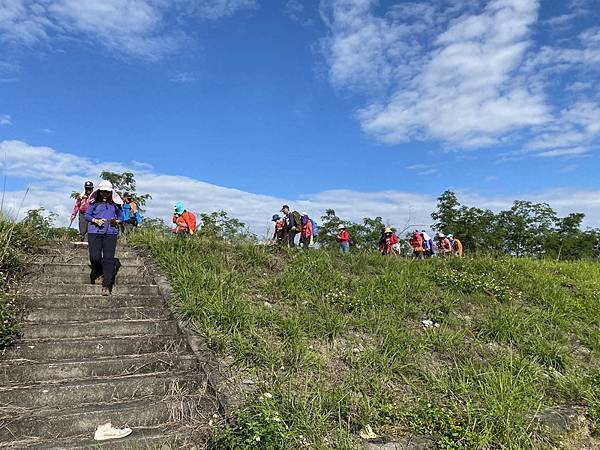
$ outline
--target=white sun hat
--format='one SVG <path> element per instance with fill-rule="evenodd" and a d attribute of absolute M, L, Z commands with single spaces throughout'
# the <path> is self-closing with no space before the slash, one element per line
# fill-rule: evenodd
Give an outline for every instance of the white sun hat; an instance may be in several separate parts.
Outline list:
<path fill-rule="evenodd" d="M 104 180 L 100 182 L 97 188 L 97 190 L 102 191 L 113 191 L 113 186 L 111 182 L 107 180 Z"/>

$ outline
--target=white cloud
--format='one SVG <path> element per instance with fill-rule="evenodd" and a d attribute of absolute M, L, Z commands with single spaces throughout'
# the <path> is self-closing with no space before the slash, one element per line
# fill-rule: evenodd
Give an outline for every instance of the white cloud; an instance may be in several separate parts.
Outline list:
<path fill-rule="evenodd" d="M 531 152 L 535 150 L 548 156 L 568 153 L 564 150 L 538 147 L 537 139 L 529 143 L 530 135 L 543 134 L 573 116 L 576 109 L 583 107 L 580 114 L 595 114 L 591 98 L 586 103 L 577 98 L 566 103 L 556 91 L 558 85 L 565 92 L 584 93 L 597 83 L 600 64 L 600 27 L 588 29 L 571 38 L 547 42 L 541 49 L 535 40 L 540 0 L 497 0 L 465 2 L 401 2 L 385 7 L 378 0 L 322 0 L 322 16 L 330 32 L 323 44 L 331 84 L 338 89 L 347 89 L 361 94 L 367 103 L 356 114 L 365 132 L 382 142 L 395 144 L 415 140 L 435 140 L 450 148 L 478 148 L 522 144 Z M 581 140 L 571 143 L 571 148 L 585 147 L 591 150 L 600 133 L 583 124 L 580 118 L 564 126 L 582 131 Z M 570 14 L 580 15 L 589 10 L 587 1 L 575 0 L 570 3 Z M 554 22 L 567 22 L 571 18 L 560 18 Z M 569 77 L 555 76 L 566 71 Z"/>
<path fill-rule="evenodd" d="M 11 115 L 6 114 L 1 114 L 0 117 L 0 126 L 10 126 L 13 124 Z"/>
<path fill-rule="evenodd" d="M 53 37 L 64 37 L 94 41 L 120 54 L 152 60 L 158 59 L 178 48 L 187 38 L 180 28 L 182 22 L 192 17 L 198 17 L 204 19 L 216 19 L 233 14 L 238 10 L 256 6 L 253 0 L 134 0 L 0 0 L 0 40 L 28 46 L 47 41 Z"/>
<path fill-rule="evenodd" d="M 424 164 L 416 164 L 406 167 L 407 170 L 414 172 L 418 175 L 421 176 L 425 176 L 432 175 L 438 172 L 438 169 L 430 165 Z"/>
<path fill-rule="evenodd" d="M 147 208 L 147 215 L 169 220 L 176 201 L 184 201 L 191 210 L 198 212 L 208 212 L 222 209 L 249 224 L 254 231 L 262 236 L 270 225 L 269 218 L 286 202 L 295 209 L 307 211 L 317 219 L 329 208 L 333 208 L 342 219 L 358 221 L 365 217 L 381 216 L 386 223 L 402 228 L 409 226 L 427 227 L 431 222 L 430 213 L 435 209 L 436 197 L 427 194 L 401 192 L 392 190 L 379 192 L 360 192 L 348 190 L 330 190 L 298 199 L 282 198 L 275 196 L 255 194 L 211 184 L 188 177 L 157 173 L 148 165 L 141 162 L 134 162 L 128 165 L 121 163 L 98 161 L 58 151 L 49 147 L 36 147 L 20 141 L 2 141 L 0 145 L 0 153 L 6 153 L 6 161 L 0 159 L 0 166 L 8 177 L 30 183 L 31 188 L 22 208 L 24 190 L 7 192 L 4 207 L 13 214 L 20 210 L 22 218 L 25 211 L 42 206 L 57 213 L 61 224 L 67 224 L 72 204 L 69 195 L 73 190 L 79 190 L 87 179 L 95 181 L 102 170 L 122 171 L 133 170 L 136 174 L 139 192 L 150 193 L 153 197 Z M 547 201 L 562 214 L 580 210 L 588 215 L 586 224 L 600 226 L 600 192 L 588 191 L 552 190 L 546 192 L 523 195 L 526 199 L 539 202 Z M 509 207 L 514 199 L 505 197 L 484 197 L 468 192 L 459 192 L 459 198 L 466 204 L 497 210 Z"/>
<path fill-rule="evenodd" d="M 197 1 L 179 0 L 180 3 L 188 3 L 187 7 L 200 16 L 209 19 L 218 19 L 224 17 L 230 16 L 240 10 L 247 9 L 253 9 L 257 7 L 257 0 L 203 0 Z"/>

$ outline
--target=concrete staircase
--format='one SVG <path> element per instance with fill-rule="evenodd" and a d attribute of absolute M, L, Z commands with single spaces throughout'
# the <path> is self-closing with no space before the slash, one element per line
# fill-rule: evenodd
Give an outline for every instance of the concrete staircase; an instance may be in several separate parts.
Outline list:
<path fill-rule="evenodd" d="M 90 284 L 87 247 L 82 245 L 55 245 L 33 262 L 31 273 L 20 288 L 19 297 L 24 309 L 23 337 L 18 343 L 0 354 L 0 448 L 136 448 L 183 448 L 199 437 L 194 428 L 206 424 L 217 410 L 213 396 L 207 390 L 207 378 L 200 369 L 199 362 L 166 305 L 152 274 L 133 250 L 122 247 L 116 253 L 122 264 L 111 298 L 99 296 L 101 288 Z M 116 427 L 131 427 L 133 432 L 128 438 L 97 443 L 92 439 L 97 426 L 110 421 Z"/>

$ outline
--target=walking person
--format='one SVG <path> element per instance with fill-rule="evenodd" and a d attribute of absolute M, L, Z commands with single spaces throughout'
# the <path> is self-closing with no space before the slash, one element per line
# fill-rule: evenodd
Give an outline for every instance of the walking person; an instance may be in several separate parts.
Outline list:
<path fill-rule="evenodd" d="M 81 242 L 85 242 L 87 240 L 88 232 L 88 222 L 85 218 L 89 203 L 89 198 L 93 191 L 94 186 L 92 181 L 86 181 L 84 185 L 84 193 L 78 195 L 73 210 L 70 220 L 72 225 L 72 223 L 78 216 L 79 233 Z"/>
<path fill-rule="evenodd" d="M 413 256 L 418 259 L 423 259 L 425 250 L 423 242 L 423 238 L 421 234 L 418 230 L 415 230 L 410 240 L 410 244 L 413 250 Z"/>
<path fill-rule="evenodd" d="M 425 257 L 429 258 L 434 256 L 434 244 L 432 238 L 427 234 L 425 230 L 421 230 L 421 234 L 423 241 L 424 249 L 424 253 Z"/>
<path fill-rule="evenodd" d="M 308 249 L 313 242 L 314 236 L 313 221 L 309 217 L 307 212 L 303 212 L 301 216 L 301 221 L 302 225 L 300 243 L 304 249 Z"/>
<path fill-rule="evenodd" d="M 345 225 L 341 224 L 338 227 L 338 234 L 336 237 L 336 241 L 339 243 L 341 251 L 345 254 L 349 253 L 350 249 L 350 235 L 346 229 Z"/>
<path fill-rule="evenodd" d="M 456 257 L 457 256 L 462 257 L 463 255 L 463 247 L 462 243 L 459 238 L 456 238 L 451 234 L 448 235 L 448 240 L 450 241 L 452 248 L 453 251 Z"/>
<path fill-rule="evenodd" d="M 274 228 L 275 226 L 273 237 L 272 239 L 275 244 L 281 244 L 285 242 L 285 229 L 286 225 L 284 220 L 277 214 L 272 216 L 272 222 L 274 222 Z"/>
<path fill-rule="evenodd" d="M 380 246 L 380 251 L 382 255 L 391 255 L 396 256 L 400 253 L 397 250 L 398 238 L 391 228 L 384 228 L 384 234 L 383 241 Z"/>
<path fill-rule="evenodd" d="M 123 206 L 123 221 L 121 226 L 121 230 L 124 234 L 128 234 L 132 229 L 140 225 L 141 225 L 141 215 L 139 209 L 139 207 L 135 201 L 132 194 L 126 192 L 123 196 L 124 203 Z"/>
<path fill-rule="evenodd" d="M 286 217 L 286 225 L 287 245 L 290 247 L 295 247 L 295 239 L 296 235 L 302 231 L 302 222 L 300 213 L 297 211 L 291 211 L 289 205 L 283 205 L 281 211 Z"/>
<path fill-rule="evenodd" d="M 437 234 L 438 244 L 438 249 L 441 256 L 447 256 L 452 255 L 453 251 L 452 245 L 450 241 L 445 235 L 444 233 L 439 233 Z"/>
<path fill-rule="evenodd" d="M 112 183 L 105 180 L 99 184 L 98 189 L 89 196 L 89 206 L 86 213 L 85 218 L 89 224 L 88 236 L 90 261 L 92 268 L 90 277 L 92 284 L 102 284 L 101 295 L 106 296 L 111 294 L 112 285 L 116 271 L 116 263 L 115 256 L 117 240 L 119 233 L 119 226 L 123 219 L 123 200 L 113 189 Z"/>

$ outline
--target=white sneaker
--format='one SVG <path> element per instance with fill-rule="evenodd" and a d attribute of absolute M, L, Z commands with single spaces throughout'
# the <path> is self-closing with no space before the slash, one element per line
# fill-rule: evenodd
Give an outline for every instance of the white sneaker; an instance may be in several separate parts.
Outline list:
<path fill-rule="evenodd" d="M 99 425 L 94 435 L 94 440 L 101 441 L 113 439 L 117 439 L 125 437 L 131 434 L 132 432 L 131 428 L 126 428 L 120 429 L 112 427 L 112 423 L 107 423 L 102 425 Z"/>

